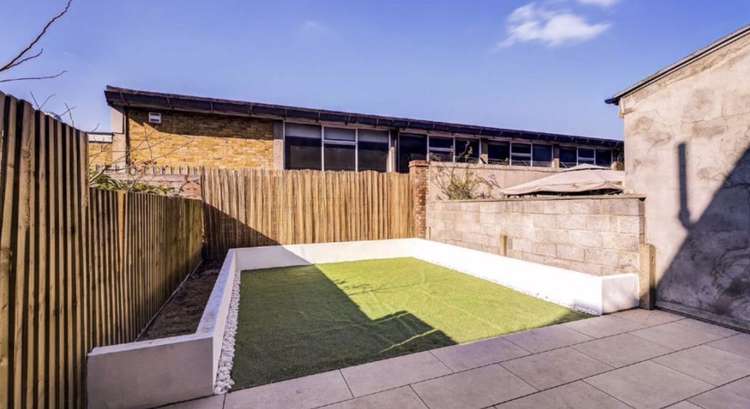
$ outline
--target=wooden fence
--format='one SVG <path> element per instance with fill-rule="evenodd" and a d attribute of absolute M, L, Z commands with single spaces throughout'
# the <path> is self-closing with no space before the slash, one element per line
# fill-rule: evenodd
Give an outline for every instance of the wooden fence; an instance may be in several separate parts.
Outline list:
<path fill-rule="evenodd" d="M 413 237 L 414 227 L 409 174 L 366 172 L 340 172 L 249 170 L 236 171 L 212 169 L 204 171 L 201 181 L 203 198 L 205 205 L 206 257 L 221 258 L 229 248 L 267 245 L 386 239 Z"/>
<path fill-rule="evenodd" d="M 0 209 L 0 408 L 83 408 L 85 404 L 85 356 L 92 347 L 132 340 L 165 300 L 178 283 L 200 260 L 203 208 L 201 202 L 176 198 L 89 190 L 87 182 L 87 146 L 85 134 L 33 109 L 29 104 L 0 93 L 0 195 L 2 202 Z"/>

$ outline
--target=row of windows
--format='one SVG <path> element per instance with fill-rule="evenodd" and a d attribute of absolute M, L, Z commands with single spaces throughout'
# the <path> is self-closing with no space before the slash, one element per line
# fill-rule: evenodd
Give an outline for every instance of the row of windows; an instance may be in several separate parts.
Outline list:
<path fill-rule="evenodd" d="M 371 170 L 383 172 L 387 171 L 387 164 L 389 145 L 389 135 L 387 131 L 311 126 L 313 125 L 285 124 L 285 160 L 287 169 L 346 170 Z"/>
<path fill-rule="evenodd" d="M 287 169 L 358 170 L 371 170 L 385 172 L 387 168 L 389 145 L 389 131 L 314 126 L 298 124 L 285 124 L 285 160 Z M 398 139 L 397 169 L 402 172 L 408 172 L 409 161 L 428 159 L 434 161 L 463 162 L 478 162 L 482 148 L 478 139 L 455 137 L 441 137 L 402 133 Z M 550 167 L 553 160 L 553 147 L 546 144 L 487 141 L 487 159 L 490 164 L 501 164 L 519 166 L 533 166 Z M 560 146 L 559 151 L 560 167 L 568 168 L 581 164 L 595 164 L 601 166 L 609 166 L 612 161 L 612 150 Z"/>

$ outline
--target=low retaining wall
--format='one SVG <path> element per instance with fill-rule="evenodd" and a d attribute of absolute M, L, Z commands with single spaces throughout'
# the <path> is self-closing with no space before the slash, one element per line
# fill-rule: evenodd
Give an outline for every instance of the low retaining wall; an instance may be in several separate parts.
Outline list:
<path fill-rule="evenodd" d="M 518 291 L 574 309 L 598 315 L 636 307 L 638 303 L 638 277 L 634 274 L 621 274 L 602 277 L 506 257 L 438 242 L 419 239 L 396 239 L 388 240 L 289 245 L 232 249 L 228 253 L 196 333 L 192 335 L 97 348 L 89 354 L 88 368 L 89 408 L 147 408 L 209 395 L 213 393 L 218 368 L 222 365 L 222 346 L 232 301 L 233 284 L 243 270 L 359 260 L 404 257 L 413 257 L 449 268 L 512 288 Z"/>
<path fill-rule="evenodd" d="M 628 273 L 640 274 L 640 248 L 644 241 L 644 215 L 642 198 L 630 196 L 592 196 L 586 197 L 519 198 L 484 201 L 430 201 L 427 206 L 427 238 L 429 239 L 529 261 L 555 266 L 599 276 Z"/>
<path fill-rule="evenodd" d="M 150 408 L 174 402 L 196 398 L 213 394 L 221 361 L 222 348 L 232 297 L 232 287 L 238 271 L 234 252 L 230 252 L 224 262 L 206 306 L 197 330 L 194 334 L 94 348 L 88 355 L 87 374 L 88 408 Z"/>

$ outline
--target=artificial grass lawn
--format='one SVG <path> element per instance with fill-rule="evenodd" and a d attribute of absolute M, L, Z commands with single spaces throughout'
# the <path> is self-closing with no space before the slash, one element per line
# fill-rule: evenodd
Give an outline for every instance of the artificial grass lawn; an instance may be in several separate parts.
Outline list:
<path fill-rule="evenodd" d="M 232 378 L 235 382 L 235 389 L 269 383 L 386 358 L 582 318 L 586 315 L 453 270 L 412 258 L 396 258 L 247 271 L 242 273 L 239 318 Z"/>

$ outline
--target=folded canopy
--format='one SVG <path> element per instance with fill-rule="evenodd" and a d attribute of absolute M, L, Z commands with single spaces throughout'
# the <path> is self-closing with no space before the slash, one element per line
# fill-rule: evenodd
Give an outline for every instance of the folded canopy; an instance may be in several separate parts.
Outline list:
<path fill-rule="evenodd" d="M 556 193 L 560 194 L 571 193 L 579 193 L 592 191 L 611 190 L 622 192 L 623 188 L 624 172 L 612 170 L 605 168 L 592 165 L 579 165 L 574 167 L 553 175 L 522 184 L 502 189 L 501 192 L 506 195 L 523 195 L 535 193 Z"/>

